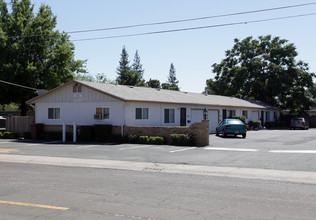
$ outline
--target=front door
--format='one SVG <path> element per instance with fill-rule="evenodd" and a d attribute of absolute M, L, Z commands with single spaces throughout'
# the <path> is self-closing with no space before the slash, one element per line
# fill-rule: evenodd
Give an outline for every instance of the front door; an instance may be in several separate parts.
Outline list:
<path fill-rule="evenodd" d="M 186 108 L 181 108 L 180 113 L 180 126 L 186 126 Z"/>

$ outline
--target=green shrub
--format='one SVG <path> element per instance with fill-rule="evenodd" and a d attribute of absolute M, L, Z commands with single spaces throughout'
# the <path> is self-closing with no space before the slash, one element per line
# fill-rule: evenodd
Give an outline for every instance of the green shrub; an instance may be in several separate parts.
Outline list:
<path fill-rule="evenodd" d="M 233 116 L 229 118 L 235 119 L 239 119 L 240 120 L 245 124 L 246 124 L 246 117 L 242 115 L 240 116 Z"/>
<path fill-rule="evenodd" d="M 163 137 L 155 136 L 150 136 L 148 140 L 148 144 L 159 145 L 165 144 L 163 143 L 165 142 Z"/>
<path fill-rule="evenodd" d="M 139 139 L 137 135 L 129 135 L 128 138 L 128 142 L 134 144 L 138 143 L 139 141 Z"/>
<path fill-rule="evenodd" d="M 140 136 L 139 139 L 139 143 L 142 144 L 148 144 L 149 140 L 149 136 Z"/>
<path fill-rule="evenodd" d="M 194 135 L 190 134 L 170 134 L 171 144 L 178 146 L 193 146 L 195 143 L 195 139 Z"/>
<path fill-rule="evenodd" d="M 253 128 L 254 129 L 260 128 L 259 127 L 261 123 L 261 121 L 249 121 L 248 126 Z"/>
<path fill-rule="evenodd" d="M 5 139 L 17 139 L 18 137 L 18 133 L 14 132 L 1 132 L 0 134 L 0 138 Z"/>
<path fill-rule="evenodd" d="M 94 139 L 94 137 L 93 126 L 80 126 L 80 131 L 78 135 L 78 141 L 93 141 Z"/>
<path fill-rule="evenodd" d="M 97 141 L 105 141 L 110 139 L 111 138 L 112 130 L 112 125 L 98 125 L 100 124 L 92 126 L 94 127 L 93 131 L 94 129 L 94 139 Z"/>
<path fill-rule="evenodd" d="M 143 144 L 161 145 L 165 143 L 165 141 L 164 137 L 156 136 L 140 136 L 138 139 L 138 143 Z"/>

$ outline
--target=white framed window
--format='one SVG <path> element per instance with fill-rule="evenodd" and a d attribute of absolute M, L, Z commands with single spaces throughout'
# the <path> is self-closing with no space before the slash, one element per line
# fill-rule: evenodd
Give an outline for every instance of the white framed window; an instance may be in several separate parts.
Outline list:
<path fill-rule="evenodd" d="M 246 117 L 247 119 L 248 117 L 248 111 L 244 110 L 242 111 L 242 115 Z"/>
<path fill-rule="evenodd" d="M 48 119 L 60 119 L 60 108 L 48 108 Z"/>
<path fill-rule="evenodd" d="M 100 119 L 109 119 L 110 117 L 110 108 L 106 107 L 107 108 L 101 107 L 97 107 L 96 110 L 96 115 L 100 115 Z"/>
<path fill-rule="evenodd" d="M 136 108 L 135 115 L 136 120 L 141 120 L 148 119 L 149 117 L 149 109 L 147 108 Z"/>
<path fill-rule="evenodd" d="M 175 109 L 164 109 L 164 123 L 175 123 Z"/>

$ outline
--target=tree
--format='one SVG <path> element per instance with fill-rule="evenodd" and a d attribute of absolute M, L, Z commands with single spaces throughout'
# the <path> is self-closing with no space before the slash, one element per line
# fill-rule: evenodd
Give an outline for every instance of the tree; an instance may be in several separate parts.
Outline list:
<path fill-rule="evenodd" d="M 134 60 L 132 67 L 129 66 L 129 56 L 125 47 L 124 45 L 122 50 L 121 57 L 121 58 L 119 62 L 119 67 L 117 68 L 117 72 L 118 76 L 117 79 L 119 84 L 122 85 L 142 86 L 146 83 L 142 80 L 143 71 L 142 66 L 140 63 L 140 58 L 137 51 L 136 52 Z"/>
<path fill-rule="evenodd" d="M 294 45 L 287 42 L 289 41 L 276 37 L 272 38 L 270 34 L 266 36 L 261 36 L 257 39 L 253 39 L 251 36 L 241 41 L 235 38 L 235 44 L 232 49 L 226 51 L 226 58 L 222 60 L 219 64 L 215 63 L 212 65 L 213 71 L 216 75 L 215 78 L 207 81 L 207 89 L 219 95 L 233 96 L 253 100 L 261 101 L 267 104 L 289 110 L 294 114 L 305 114 L 313 103 L 312 97 L 309 91 L 313 84 L 314 73 L 310 73 L 308 65 L 302 61 L 296 61 L 295 58 L 298 54 Z"/>
<path fill-rule="evenodd" d="M 58 86 L 74 78 L 74 73 L 85 72 L 84 66 L 85 61 L 74 59 L 74 46 L 70 41 L 68 35 L 55 30 L 57 22 L 57 18 L 53 14 L 50 7 L 42 4 L 36 14 L 34 12 L 34 7 L 29 0 L 17 0 L 11 1 L 10 12 L 4 0 L 0 0 L 0 77 L 2 80 L 29 87 L 48 90 Z M 0 96 L 0 104 L 8 104 L 13 102 L 19 105 L 22 115 L 26 115 L 27 107 L 25 101 L 35 96 L 34 91 L 4 84 L 0 86 L 0 94 L 6 94 Z"/>
<path fill-rule="evenodd" d="M 310 89 L 310 93 L 311 93 L 314 99 L 316 99 L 316 83 L 314 83 L 312 88 Z"/>
<path fill-rule="evenodd" d="M 168 79 L 167 83 L 164 83 L 161 85 L 163 89 L 174 90 L 178 91 L 180 90 L 178 86 L 179 81 L 177 80 L 176 75 L 176 71 L 174 66 L 173 63 L 171 63 L 169 73 Z"/>
<path fill-rule="evenodd" d="M 152 88 L 161 88 L 160 83 L 160 81 L 156 79 L 153 79 L 149 78 L 151 79 L 147 82 L 146 81 L 146 86 Z"/>

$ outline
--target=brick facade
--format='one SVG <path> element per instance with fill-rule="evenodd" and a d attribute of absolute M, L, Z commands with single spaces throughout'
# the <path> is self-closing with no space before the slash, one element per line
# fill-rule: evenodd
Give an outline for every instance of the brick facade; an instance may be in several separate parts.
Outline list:
<path fill-rule="evenodd" d="M 205 146 L 209 145 L 209 120 L 205 120 L 201 122 L 197 122 L 188 127 L 124 127 L 124 136 L 132 135 L 143 136 L 161 136 L 166 138 L 168 145 L 171 141 L 169 137 L 170 135 L 171 134 L 193 134 L 195 137 L 197 147 L 198 146 Z"/>

